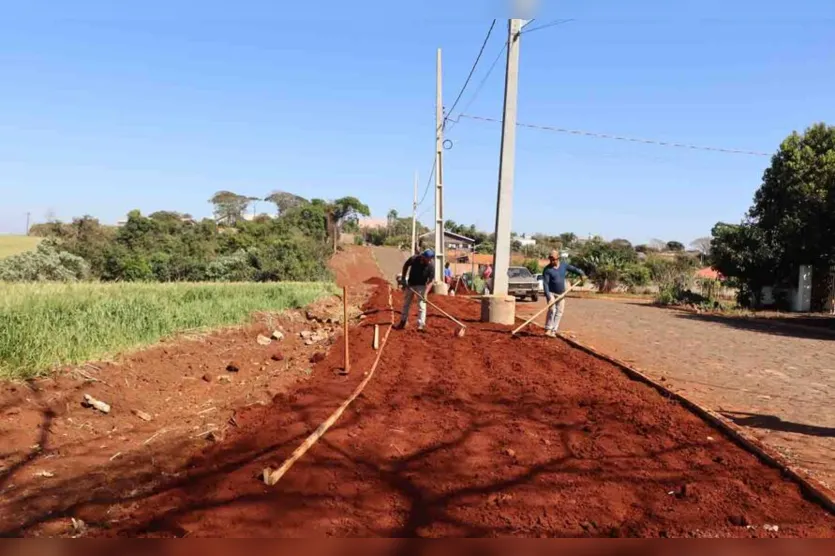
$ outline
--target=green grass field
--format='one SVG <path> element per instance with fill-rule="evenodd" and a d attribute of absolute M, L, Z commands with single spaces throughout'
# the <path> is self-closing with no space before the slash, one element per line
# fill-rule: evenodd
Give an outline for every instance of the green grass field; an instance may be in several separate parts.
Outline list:
<path fill-rule="evenodd" d="M 7 235 L 0 235 L 0 259 L 4 258 L 27 251 L 35 249 L 40 242 L 41 238 L 29 236 Z"/>
<path fill-rule="evenodd" d="M 74 364 L 106 357 L 152 344 L 164 338 L 183 331 L 247 323 L 255 311 L 274 312 L 306 305 L 321 297 L 336 293 L 335 285 L 329 283 L 155 284 L 122 283 L 118 284 L 85 283 L 81 284 L 18 284 L 0 283 L 0 379 L 26 378 L 46 374 L 57 365 Z"/>

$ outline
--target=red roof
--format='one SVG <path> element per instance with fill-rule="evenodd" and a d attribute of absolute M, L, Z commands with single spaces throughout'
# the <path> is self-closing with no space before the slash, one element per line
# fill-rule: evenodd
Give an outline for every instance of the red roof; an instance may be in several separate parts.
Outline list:
<path fill-rule="evenodd" d="M 716 270 L 710 267 L 706 267 L 696 271 L 696 276 L 700 278 L 704 278 L 708 279 L 717 280 L 721 279 L 721 274 Z"/>

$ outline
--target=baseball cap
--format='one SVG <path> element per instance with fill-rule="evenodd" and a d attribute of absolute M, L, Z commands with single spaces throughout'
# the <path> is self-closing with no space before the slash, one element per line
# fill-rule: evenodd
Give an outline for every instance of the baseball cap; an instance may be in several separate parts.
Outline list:
<path fill-rule="evenodd" d="M 435 257 L 435 253 L 434 252 L 432 249 L 426 249 L 422 254 L 423 257 L 429 258 L 433 258 Z"/>

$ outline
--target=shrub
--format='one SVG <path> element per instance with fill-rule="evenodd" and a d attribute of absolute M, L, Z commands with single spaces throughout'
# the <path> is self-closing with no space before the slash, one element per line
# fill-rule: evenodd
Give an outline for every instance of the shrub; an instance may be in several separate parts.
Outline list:
<path fill-rule="evenodd" d="M 82 258 L 64 251 L 60 251 L 54 241 L 47 240 L 41 243 L 35 251 L 31 251 L 12 256 L 0 261 L 0 281 L 19 282 L 42 281 L 77 282 L 88 279 L 90 274 L 90 265 Z"/>
<path fill-rule="evenodd" d="M 642 264 L 638 263 L 631 263 L 625 267 L 622 273 L 621 279 L 624 284 L 631 288 L 634 288 L 648 285 L 651 281 L 651 274 L 649 268 Z"/>
<path fill-rule="evenodd" d="M 232 255 L 223 256 L 211 262 L 207 266 L 205 279 L 210 281 L 225 282 L 242 282 L 254 280 L 256 270 L 252 264 L 252 257 L 247 251 L 240 251 Z"/>
<path fill-rule="evenodd" d="M 363 246 L 365 243 L 365 241 L 362 235 L 357 234 L 354 238 L 354 244 L 359 246 Z"/>
<path fill-rule="evenodd" d="M 534 259 L 529 259 L 524 261 L 523 266 L 529 270 L 534 276 L 540 273 L 542 269 L 540 265 L 538 260 Z"/>

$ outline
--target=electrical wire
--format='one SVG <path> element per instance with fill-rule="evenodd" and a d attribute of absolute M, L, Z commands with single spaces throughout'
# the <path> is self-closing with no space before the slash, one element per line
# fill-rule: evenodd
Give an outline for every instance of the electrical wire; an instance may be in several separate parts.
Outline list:
<path fill-rule="evenodd" d="M 507 48 L 507 41 L 505 41 L 504 45 L 495 58 L 489 69 L 475 91 L 473 95 L 462 110 L 462 113 L 468 111 L 480 94 Z M 460 115 L 454 119 L 451 118 L 451 112 L 447 119 L 452 120 L 452 125 L 449 130 L 450 132 L 460 120 Z"/>
<path fill-rule="evenodd" d="M 447 111 L 447 115 L 444 119 L 441 125 L 445 127 L 445 126 L 450 114 L 454 111 L 460 101 L 470 82 L 480 61 L 497 21 L 498 20 L 494 19 L 481 46 L 481 47 L 474 63 L 458 95 L 451 108 Z"/>
<path fill-rule="evenodd" d="M 563 128 L 541 125 L 517 123 L 517 126 L 534 129 L 588 137 L 654 145 L 676 148 L 745 155 L 768 157 L 772 155 L 764 152 L 687 144 L 667 141 L 638 138 Z M 502 123 L 502 119 L 498 119 L 464 114 L 460 114 L 458 119 L 465 118 L 475 120 L 497 123 Z"/>
<path fill-rule="evenodd" d="M 576 21 L 575 19 L 559 19 L 561 20 L 556 20 L 549 23 L 545 24 L 529 29 L 527 25 L 522 29 L 521 34 L 527 34 L 546 29 L 571 22 Z M 530 25 L 530 22 L 527 24 Z"/>
<path fill-rule="evenodd" d="M 452 121 L 452 125 L 449 129 L 450 132 L 460 120 L 461 114 L 466 113 L 473 104 L 480 94 L 498 63 L 508 47 L 507 41 L 505 41 L 501 50 L 499 51 L 489 69 L 480 83 L 473 95 L 456 118 L 452 118 L 452 109 L 446 119 Z M 575 21 L 574 19 L 567 19 L 557 20 L 529 29 L 526 28 L 536 20 L 532 19 L 521 32 L 521 34 L 542 30 L 567 23 Z"/>
<path fill-rule="evenodd" d="M 437 166 L 437 158 L 435 158 L 424 192 L 420 201 L 416 206 L 420 206 L 425 201 L 432 183 Z"/>

